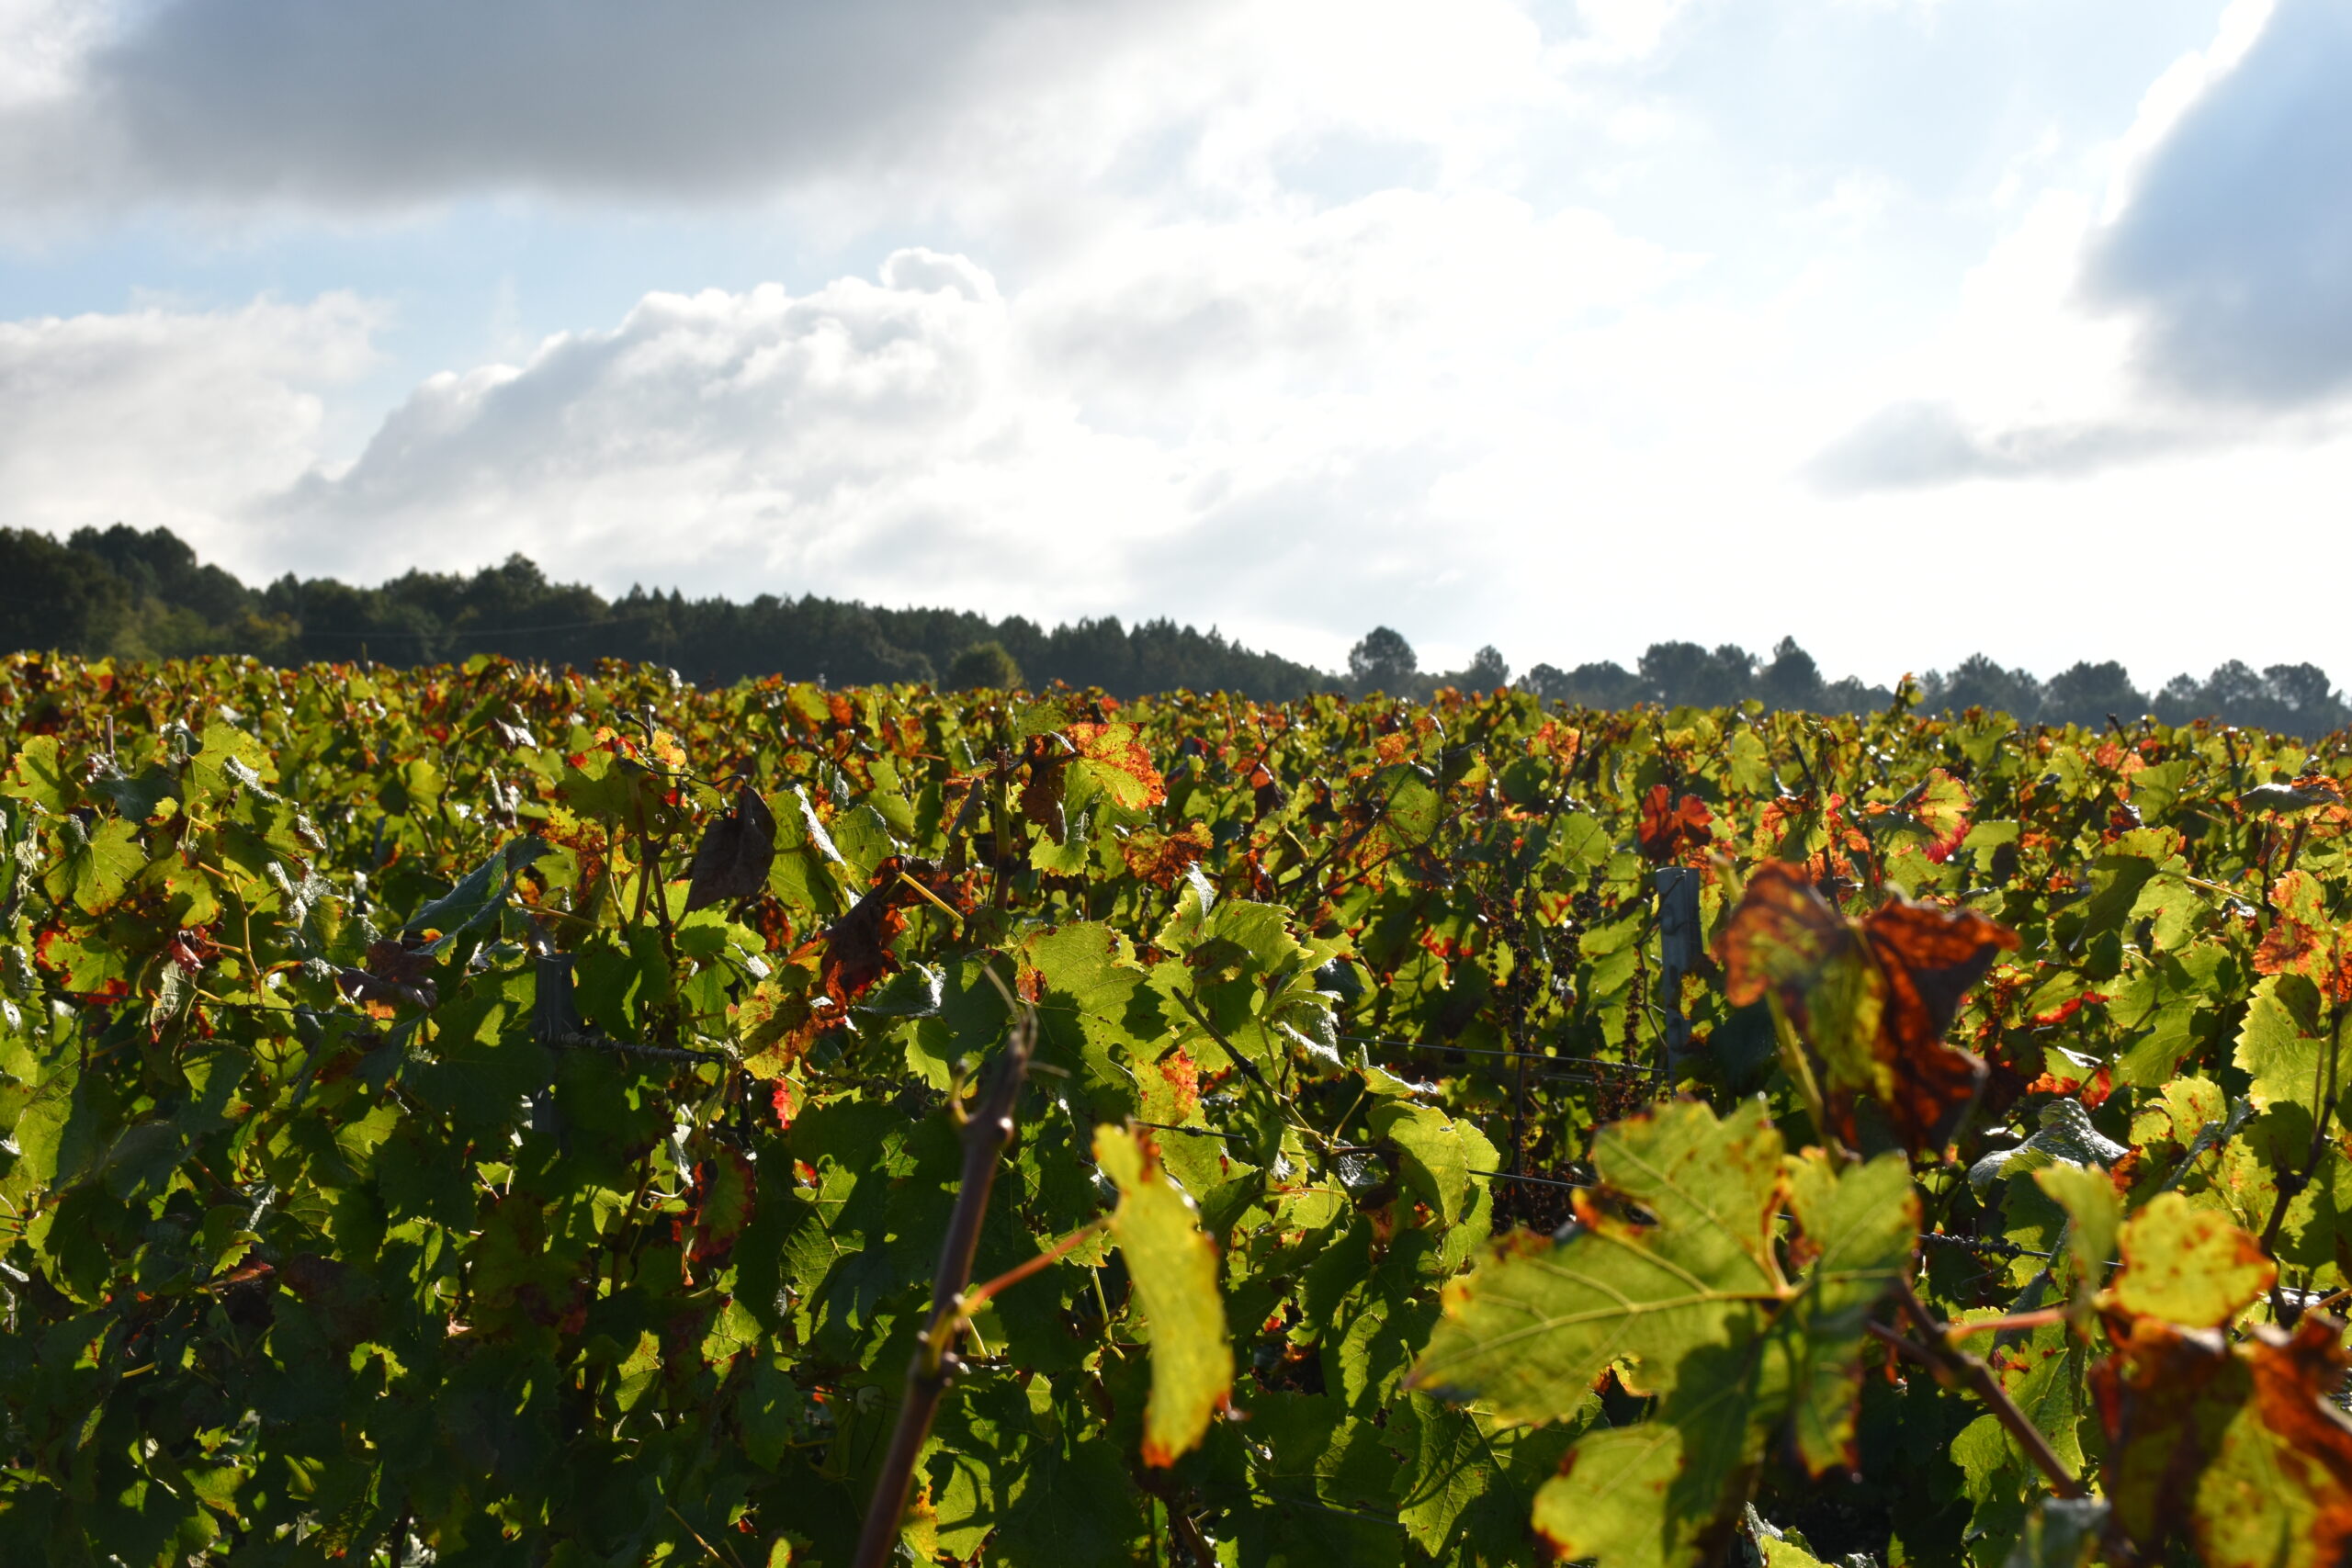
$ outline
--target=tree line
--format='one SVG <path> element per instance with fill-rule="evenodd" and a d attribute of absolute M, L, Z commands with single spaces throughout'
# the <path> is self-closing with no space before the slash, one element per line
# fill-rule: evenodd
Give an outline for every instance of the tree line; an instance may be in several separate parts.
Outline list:
<path fill-rule="evenodd" d="M 587 585 L 557 583 L 522 555 L 469 574 L 412 570 L 371 588 L 288 573 L 258 590 L 209 563 L 166 528 L 77 529 L 62 543 L 37 531 L 0 528 L 0 647 L 148 659 L 241 652 L 283 665 L 366 658 L 401 666 L 463 660 L 476 653 L 586 667 L 605 657 L 668 666 L 706 685 L 771 674 L 845 685 L 913 681 L 958 687 L 1066 683 L 1128 696 L 1182 689 L 1233 692 L 1271 702 L 1327 691 L 1423 697 L 1442 686 L 1483 690 L 1511 683 L 1548 699 L 1613 708 L 1642 703 L 1721 706 L 1756 699 L 1775 709 L 1851 714 L 1887 706 L 1893 692 L 1849 676 L 1832 681 L 1792 637 L 1763 657 L 1733 645 L 1656 642 L 1629 668 L 1609 660 L 1564 668 L 1540 662 L 1516 676 L 1499 650 L 1485 646 L 1460 671 L 1423 671 L 1408 639 L 1378 626 L 1352 647 L 1344 671 L 1328 671 L 1168 620 L 1082 619 L 1046 629 L 1023 617 L 763 594 L 744 604 L 636 587 L 610 601 Z M 2153 692 L 2135 687 L 2120 662 L 2081 662 L 2045 680 L 1980 655 L 1919 678 L 1928 710 L 1997 709 L 2025 722 L 2101 724 L 2151 714 L 2170 724 L 2199 718 L 2312 738 L 2352 724 L 2352 709 L 2319 666 L 2222 664 L 2202 680 L 2183 673 Z"/>
<path fill-rule="evenodd" d="M 2101 726 L 2111 716 L 2123 723 L 2149 714 L 2170 725 L 2202 719 L 2314 739 L 2352 724 L 2352 707 L 2321 668 L 2308 663 L 2273 665 L 2258 671 L 2236 660 L 2223 663 L 2202 681 L 2184 672 L 2153 693 L 2136 688 L 2120 661 L 2079 662 L 2045 681 L 1977 653 L 1946 671 L 1929 670 L 1918 678 L 1926 710 L 1960 713 L 1973 707 L 2007 713 L 2020 722 Z M 1539 662 L 1513 683 L 1545 698 L 1607 709 L 1642 704 L 1716 707 L 1757 700 L 1770 709 L 1856 714 L 1884 708 L 1894 700 L 1893 690 L 1849 676 L 1831 682 L 1793 638 L 1783 637 L 1765 658 L 1729 643 L 1711 649 L 1687 640 L 1653 643 L 1630 670 L 1614 661 L 1588 662 L 1568 670 Z M 1463 671 L 1425 676 L 1405 637 L 1381 626 L 1353 647 L 1348 665 L 1354 688 L 1419 695 L 1442 685 L 1485 688 L 1510 681 L 1508 664 L 1496 648 L 1483 647 Z"/>
<path fill-rule="evenodd" d="M 257 590 L 198 556 L 167 528 L 78 529 L 62 544 L 39 532 L 0 528 L 0 645 L 137 659 L 245 652 L 281 665 L 365 658 L 401 666 L 464 660 L 477 652 L 584 668 L 605 657 L 668 666 L 707 686 L 772 673 L 842 685 L 916 682 L 969 686 L 1066 683 L 1129 695 L 1180 689 L 1230 690 L 1277 702 L 1333 686 L 1325 671 L 1168 620 L 1083 619 L 1047 630 L 1026 619 L 937 609 L 892 609 L 824 597 L 761 595 L 744 603 L 636 588 L 610 601 L 587 585 L 557 583 L 522 555 L 470 574 L 412 570 L 372 588 L 288 574 Z"/>

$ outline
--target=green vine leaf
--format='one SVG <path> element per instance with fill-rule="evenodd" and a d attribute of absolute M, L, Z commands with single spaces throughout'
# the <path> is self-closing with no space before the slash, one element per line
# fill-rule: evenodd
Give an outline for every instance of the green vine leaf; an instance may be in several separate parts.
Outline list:
<path fill-rule="evenodd" d="M 1099 1165 L 1118 1187 L 1120 1199 L 1111 1223 L 1150 1337 L 1151 1390 L 1146 1412 L 1143 1456 L 1148 1465 L 1164 1467 L 1200 1444 L 1214 1416 L 1228 1403 L 1234 1373 L 1215 1247 L 1202 1231 L 1190 1201 L 1164 1176 L 1149 1143 L 1131 1131 L 1107 1125 L 1097 1128 L 1092 1150 Z"/>
<path fill-rule="evenodd" d="M 2233 1064 L 2252 1078 L 2249 1098 L 2258 1111 L 2284 1102 L 2316 1111 L 2316 1094 L 2322 1086 L 2326 1045 L 2323 1020 L 2324 1005 L 2319 987 L 2307 976 L 2292 973 L 2268 975 L 2256 985 L 2237 1037 Z"/>
<path fill-rule="evenodd" d="M 1772 1326 L 1770 1350 L 1787 1361 L 1795 1454 L 1810 1473 L 1859 1467 L 1854 1430 L 1869 1314 L 1906 1273 L 1921 1218 L 1907 1161 L 1891 1151 L 1861 1166 L 1837 1170 L 1820 1150 L 1790 1160 L 1790 1206 L 1799 1228 L 1792 1252 L 1812 1261 L 1800 1291 Z"/>
<path fill-rule="evenodd" d="M 1561 1557 L 1592 1559 L 1605 1568 L 1671 1568 L 1698 1562 L 1736 1520 L 1771 1435 L 1786 1427 L 1796 1457 L 1812 1472 L 1850 1463 L 1867 1316 L 1905 1269 L 1919 1222 L 1905 1160 L 1897 1153 L 1842 1172 L 1818 1152 L 1790 1160 L 1757 1101 L 1720 1120 L 1703 1104 L 1677 1104 L 1605 1129 L 1595 1145 L 1600 1196 L 1578 1199 L 1578 1231 L 1563 1244 L 1515 1238 L 1446 1291 L 1445 1316 L 1414 1375 L 1415 1382 L 1522 1419 L 1574 1415 L 1605 1371 L 1659 1402 L 1648 1421 L 1585 1435 L 1535 1500 L 1534 1525 Z M 1776 1243 L 1784 1202 L 1798 1222 L 1790 1253 L 1810 1268 L 1793 1282 L 1783 1273 Z"/>
<path fill-rule="evenodd" d="M 49 873 L 44 883 L 52 898 L 71 901 L 87 913 L 97 913 L 113 904 L 145 866 L 148 859 L 137 841 L 137 825 L 119 818 L 103 819 L 93 832 L 84 832 L 78 820 L 67 818 L 69 852 Z"/>
<path fill-rule="evenodd" d="M 1695 1349 L 1727 1345 L 1760 1325 L 1759 1303 L 1779 1303 L 1790 1292 L 1773 1248 L 1774 1228 L 1785 1189 L 1781 1138 L 1756 1100 L 1720 1120 L 1702 1103 L 1678 1103 L 1608 1127 L 1597 1137 L 1593 1163 L 1602 1191 L 1643 1213 L 1638 1221 L 1579 1193 L 1577 1235 L 1563 1244 L 1524 1231 L 1504 1240 L 1468 1275 L 1445 1288 L 1443 1318 L 1410 1380 L 1418 1388 L 1481 1404 L 1511 1419 L 1547 1420 L 1573 1415 L 1611 1362 L 1628 1361 L 1628 1385 L 1662 1395 L 1672 1393 L 1685 1359 Z"/>
<path fill-rule="evenodd" d="M 2067 1498 L 2049 1497 L 2039 1502 L 2030 1514 L 2002 1568 L 2086 1568 L 2098 1558 L 2101 1539 L 2111 1511 L 2106 1498 Z"/>
<path fill-rule="evenodd" d="M 1441 1111 L 1388 1099 L 1374 1106 L 1367 1117 L 1375 1134 L 1399 1149 L 1404 1178 L 1450 1227 L 1460 1220 L 1473 1199 L 1475 1187 L 1470 1152 L 1463 1133 Z"/>

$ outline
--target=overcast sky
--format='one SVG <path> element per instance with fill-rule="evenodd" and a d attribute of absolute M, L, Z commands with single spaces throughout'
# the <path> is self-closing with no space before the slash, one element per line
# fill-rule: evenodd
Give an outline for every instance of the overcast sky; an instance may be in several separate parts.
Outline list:
<path fill-rule="evenodd" d="M 1174 615 L 1327 666 L 1379 621 L 1448 667 L 1491 640 L 1515 666 L 1631 657 L 1655 639 L 1804 643 L 1830 671 L 1882 681 L 1982 651 L 2048 673 L 2079 659 L 2120 658 L 2144 685 L 2229 658 L 2352 667 L 2342 608 L 2352 481 L 2352 4 L 2340 0 L 0 0 L 0 525 L 165 524 L 245 577 L 472 568 L 523 550 L 560 578 L 731 594 L 809 592 L 1057 618 Z"/>

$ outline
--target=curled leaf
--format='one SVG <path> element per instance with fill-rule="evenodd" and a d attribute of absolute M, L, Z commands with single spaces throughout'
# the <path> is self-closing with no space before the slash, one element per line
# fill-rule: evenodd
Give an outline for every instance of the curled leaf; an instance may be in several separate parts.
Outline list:
<path fill-rule="evenodd" d="M 2288 784 L 2273 783 L 2261 784 L 2238 796 L 2235 803 L 2241 809 L 2291 816 L 2319 807 L 2344 803 L 2343 785 L 2329 776 L 2313 774 Z"/>
<path fill-rule="evenodd" d="M 1969 1171 L 1969 1180 L 1981 1195 L 1997 1179 L 2020 1176 L 2061 1165 L 2107 1169 L 2130 1153 L 2130 1149 L 2098 1132 L 2079 1100 L 2061 1099 L 2049 1101 L 2041 1111 L 2039 1130 L 2020 1145 L 1985 1155 Z"/>

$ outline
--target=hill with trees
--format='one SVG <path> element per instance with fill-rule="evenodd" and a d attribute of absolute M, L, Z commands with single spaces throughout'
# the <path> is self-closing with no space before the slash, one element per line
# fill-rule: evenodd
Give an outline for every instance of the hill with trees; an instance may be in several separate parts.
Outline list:
<path fill-rule="evenodd" d="M 1425 672 L 1406 637 L 1379 626 L 1352 647 L 1344 671 L 1329 671 L 1168 620 L 1082 619 L 1046 629 L 1023 617 L 763 593 L 745 603 L 635 587 L 614 600 L 583 584 L 557 583 L 522 555 L 471 573 L 409 571 L 370 588 L 288 573 L 257 590 L 198 556 L 167 528 L 80 528 L 62 543 L 37 531 L 0 528 L 0 648 L 141 659 L 243 652 L 282 665 L 366 659 L 400 666 L 461 660 L 476 653 L 585 667 L 607 658 L 667 666 L 706 686 L 771 674 L 844 685 L 902 682 L 954 686 L 1066 683 L 1130 696 L 1190 688 L 1279 702 L 1326 690 L 1425 698 L 1443 686 L 1470 691 L 1511 684 L 1546 698 L 1611 709 L 1644 703 L 1718 707 L 1755 700 L 1780 710 L 1860 714 L 1886 707 L 1893 692 L 1849 675 L 1832 681 L 1792 637 L 1760 656 L 1734 644 L 1653 643 L 1634 663 L 1536 664 L 1517 678 L 1498 649 L 1485 646 L 1460 670 Z M 2045 680 L 1980 655 L 1919 678 L 1928 710 L 2003 710 L 2022 722 L 2101 724 L 2151 714 L 2170 724 L 2199 718 L 2311 738 L 2352 724 L 2352 709 L 2319 666 L 2222 664 L 2202 680 L 2182 673 L 2154 692 L 2137 689 L 2120 662 L 2079 663 Z"/>
<path fill-rule="evenodd" d="M 288 574 L 257 590 L 198 557 L 168 529 L 79 529 L 62 544 L 34 531 L 0 529 L 0 648 L 150 658 L 246 652 L 280 664 L 366 658 L 401 666 L 463 660 L 476 653 L 585 667 L 608 658 L 668 666 L 706 686 L 773 673 L 842 685 L 939 680 L 957 668 L 1042 684 L 1057 680 L 1127 695 L 1181 688 L 1237 691 L 1263 700 L 1287 700 L 1334 683 L 1322 671 L 1167 620 L 1084 619 L 1047 630 L 1017 615 L 998 620 L 966 611 L 872 606 L 853 601 L 762 594 L 745 603 L 637 588 L 611 601 L 586 585 L 557 583 L 522 555 L 470 574 L 411 571 L 371 588 Z M 1010 663 L 959 661 L 967 653 L 992 646 Z"/>

